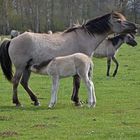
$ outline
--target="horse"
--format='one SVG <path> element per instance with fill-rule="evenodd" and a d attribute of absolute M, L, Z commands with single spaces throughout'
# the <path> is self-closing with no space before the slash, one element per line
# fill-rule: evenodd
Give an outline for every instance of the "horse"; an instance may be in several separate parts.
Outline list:
<path fill-rule="evenodd" d="M 32 72 L 27 68 L 27 62 L 31 59 L 33 60 L 33 64 L 41 63 L 43 61 L 51 59 L 58 56 L 64 56 L 76 53 L 83 53 L 91 57 L 92 57 L 94 51 L 98 46 L 109 34 L 114 33 L 123 33 L 123 34 L 135 32 L 137 28 L 135 24 L 128 21 L 126 19 L 121 13 L 116 12 L 112 12 L 96 18 L 90 20 L 83 24 L 69 28 L 62 32 L 51 34 L 42 34 L 36 33 L 26 32 L 14 38 L 10 41 L 4 41 L 1 45 L 0 50 L 1 54 L 0 58 L 2 70 L 5 76 L 13 85 L 13 102 L 16 106 L 20 106 L 21 104 L 18 98 L 18 93 L 17 89 L 20 82 L 29 95 L 35 106 L 37 106 L 40 104 L 36 96 L 30 88 L 28 84 L 29 79 Z M 75 105 L 81 105 L 78 97 L 78 92 L 80 84 L 80 79 L 78 75 L 74 75 L 73 78 L 73 85 L 74 85 L 72 97 L 71 98 Z M 12 63 L 15 67 L 15 72 L 13 76 L 12 69 Z"/>
<path fill-rule="evenodd" d="M 117 73 L 119 65 L 119 64 L 115 56 L 122 44 L 125 43 L 133 47 L 137 45 L 137 41 L 136 43 L 134 36 L 131 34 L 128 34 L 124 35 L 118 35 L 114 37 L 105 39 L 97 48 L 94 52 L 93 57 L 100 58 L 105 58 L 106 56 L 107 60 L 107 74 L 105 75 L 109 76 L 110 74 L 109 75 L 111 64 L 111 60 L 113 60 L 113 62 L 114 62 L 116 66 L 114 71 L 113 73 L 113 77 L 115 77 Z"/>
<path fill-rule="evenodd" d="M 11 39 L 12 39 L 18 36 L 19 34 L 20 36 L 20 32 L 16 30 L 11 30 L 10 35 L 11 35 Z"/>
<path fill-rule="evenodd" d="M 93 64 L 91 59 L 92 58 L 82 53 L 73 53 L 75 54 L 64 56 L 56 57 L 50 60 L 44 61 L 39 64 L 35 64 L 30 67 L 30 70 L 36 73 L 47 75 L 51 76 L 53 85 L 52 83 L 51 99 L 48 107 L 51 108 L 56 104 L 57 100 L 57 94 L 59 82 L 60 78 L 63 78 L 72 76 L 77 75 L 82 79 L 86 86 L 88 91 L 88 106 L 91 107 L 95 107 L 96 103 L 96 98 L 94 89 L 94 85 L 92 81 L 92 72 Z M 31 64 L 31 61 L 30 62 Z"/>
<path fill-rule="evenodd" d="M 50 30 L 46 33 L 48 34 L 52 34 L 54 33 Z"/>

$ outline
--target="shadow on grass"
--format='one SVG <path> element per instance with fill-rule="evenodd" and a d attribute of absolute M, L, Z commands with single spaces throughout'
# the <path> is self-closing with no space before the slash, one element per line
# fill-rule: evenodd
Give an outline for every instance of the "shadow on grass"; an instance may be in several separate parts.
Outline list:
<path fill-rule="evenodd" d="M 49 111 L 62 110 L 66 109 L 66 110 L 71 108 L 72 109 L 81 109 L 86 107 L 84 105 L 83 107 L 75 106 L 75 105 L 71 103 L 72 104 L 66 104 L 62 103 L 64 104 L 57 103 L 55 107 L 51 109 L 47 107 L 49 106 L 45 105 L 47 106 L 39 106 L 27 105 L 19 107 L 13 106 L 3 106 L 5 105 L 1 106 L 0 107 L 0 112 L 8 112 L 19 111 L 17 110 L 22 111 L 38 111 L 45 110 Z"/>

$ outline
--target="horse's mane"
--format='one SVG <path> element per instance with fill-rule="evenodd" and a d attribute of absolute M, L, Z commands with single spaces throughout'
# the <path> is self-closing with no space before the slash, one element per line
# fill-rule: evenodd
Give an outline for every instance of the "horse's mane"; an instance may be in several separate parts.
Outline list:
<path fill-rule="evenodd" d="M 96 32 L 96 34 L 100 34 L 108 32 L 110 29 L 110 25 L 109 20 L 112 13 L 113 15 L 113 17 L 116 18 L 125 19 L 125 18 L 122 14 L 115 12 L 111 13 L 110 13 L 103 15 L 105 16 L 98 17 L 94 19 L 90 20 L 85 23 L 81 25 L 74 25 L 74 26 L 70 28 L 65 31 L 64 32 L 64 33 L 68 33 L 74 31 L 76 31 L 78 29 L 83 29 L 91 35 L 94 35 Z"/>
<path fill-rule="evenodd" d="M 122 41 L 126 35 L 122 34 L 123 35 L 118 35 L 114 37 L 108 38 L 108 40 L 112 42 L 113 46 L 117 45 L 119 40 L 121 39 Z"/>
<path fill-rule="evenodd" d="M 64 33 L 68 33 L 74 31 L 78 29 L 82 29 L 83 28 L 81 24 L 80 26 L 79 22 L 78 24 L 73 24 L 73 26 L 65 30 Z"/>

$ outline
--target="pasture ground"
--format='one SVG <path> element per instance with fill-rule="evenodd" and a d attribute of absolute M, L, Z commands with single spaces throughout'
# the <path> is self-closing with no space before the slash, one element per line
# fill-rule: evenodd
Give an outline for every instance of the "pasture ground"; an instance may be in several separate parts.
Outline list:
<path fill-rule="evenodd" d="M 94 59 L 94 76 L 93 76 L 95 87 L 97 100 L 97 104 L 96 108 L 88 108 L 85 103 L 83 107 L 75 107 L 70 100 L 72 91 L 72 78 L 61 79 L 60 86 L 58 96 L 58 102 L 55 108 L 50 110 L 47 107 L 50 99 L 51 81 L 49 77 L 32 74 L 30 81 L 30 85 L 35 92 L 39 99 L 41 106 L 39 107 L 34 107 L 31 103 L 30 99 L 21 86 L 19 86 L 19 98 L 24 107 L 17 108 L 13 106 L 11 99 L 12 93 L 12 85 L 6 81 L 0 69 L 0 139 L 9 140 L 54 140 L 140 140 L 140 49 L 139 45 L 134 48 L 124 45 L 120 50 L 117 56 L 120 65 L 118 73 L 115 78 L 111 77 L 107 78 L 106 75 L 106 59 Z M 82 101 L 87 101 L 87 92 L 83 83 L 82 82 L 79 96 Z M 138 43 L 140 43 L 140 38 L 137 38 Z"/>

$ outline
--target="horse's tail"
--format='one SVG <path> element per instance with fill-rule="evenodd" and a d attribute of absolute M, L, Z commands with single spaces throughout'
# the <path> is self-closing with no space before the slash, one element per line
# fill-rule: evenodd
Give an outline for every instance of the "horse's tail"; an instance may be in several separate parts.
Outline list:
<path fill-rule="evenodd" d="M 90 64 L 88 75 L 90 80 L 92 80 L 93 72 L 93 63 L 91 59 Z"/>
<path fill-rule="evenodd" d="M 12 63 L 10 58 L 9 55 L 8 51 L 9 47 L 11 41 L 9 40 L 4 40 L 0 46 L 0 62 L 3 73 L 5 76 L 7 80 L 11 82 L 12 80 L 13 75 L 12 72 Z"/>

